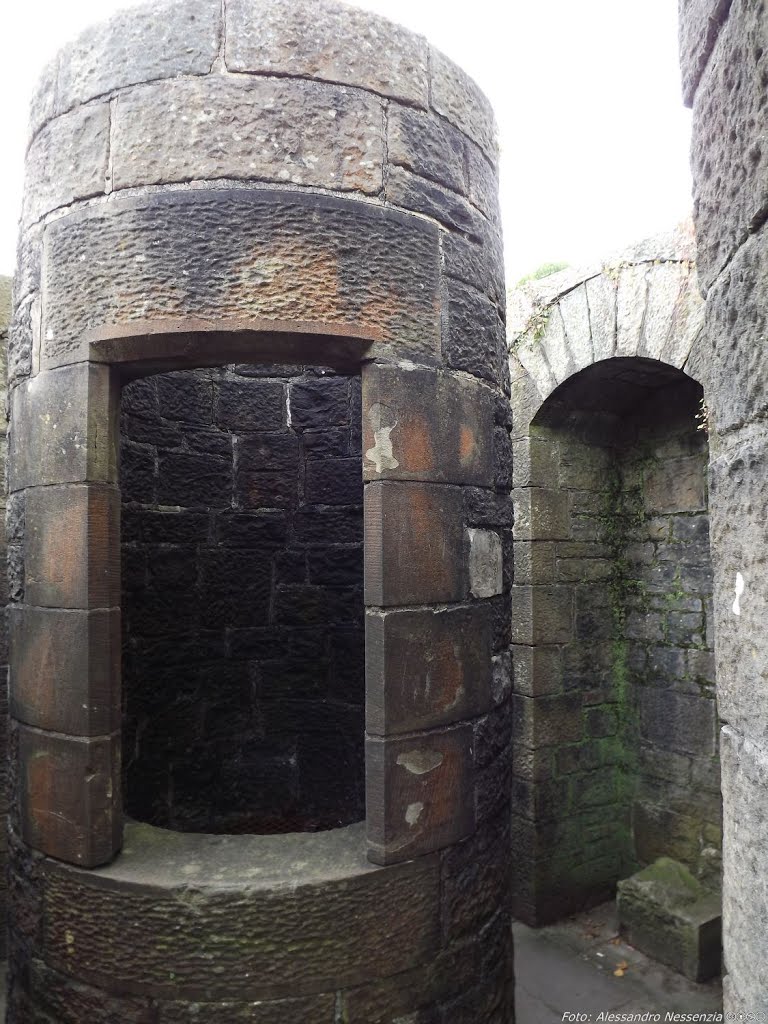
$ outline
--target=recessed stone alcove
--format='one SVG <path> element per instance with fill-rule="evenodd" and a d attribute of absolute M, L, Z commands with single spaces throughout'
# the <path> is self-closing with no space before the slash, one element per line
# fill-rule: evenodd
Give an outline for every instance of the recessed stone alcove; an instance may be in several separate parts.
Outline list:
<path fill-rule="evenodd" d="M 680 862 L 712 892 L 720 888 L 721 810 L 707 485 L 707 413 L 700 384 L 682 369 L 697 331 L 690 267 L 684 258 L 685 239 L 652 241 L 600 273 L 541 283 L 550 294 L 519 343 L 520 373 L 512 398 L 517 417 L 515 475 L 515 586 L 513 592 L 513 642 L 517 744 L 513 788 L 513 848 L 517 858 L 516 913 L 533 924 L 545 923 L 613 897 L 617 881 L 664 856 Z"/>
<path fill-rule="evenodd" d="M 137 820 L 185 831 L 239 833 L 314 831 L 364 820 L 365 656 L 363 586 L 362 437 L 360 376 L 337 375 L 330 370 L 241 364 L 228 369 L 188 371 L 146 377 L 126 385 L 122 391 L 121 466 L 124 659 L 123 663 L 125 812 Z"/>

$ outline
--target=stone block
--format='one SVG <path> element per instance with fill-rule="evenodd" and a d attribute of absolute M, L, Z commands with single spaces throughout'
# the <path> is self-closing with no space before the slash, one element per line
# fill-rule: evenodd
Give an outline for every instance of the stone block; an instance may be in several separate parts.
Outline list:
<path fill-rule="evenodd" d="M 513 695 L 514 729 L 515 739 L 531 749 L 546 746 L 558 746 L 579 741 L 585 738 L 581 694 L 565 694 L 545 695 L 531 698 L 517 694 Z"/>
<path fill-rule="evenodd" d="M 374 863 L 387 864 L 411 859 L 453 844 L 475 831 L 475 813 L 473 800 L 474 776 L 472 753 L 472 727 L 468 725 L 404 737 L 382 739 L 370 737 L 366 739 L 366 800 L 368 839 L 368 858 Z"/>
<path fill-rule="evenodd" d="M 289 388 L 289 399 L 291 424 L 296 430 L 323 429 L 336 425 L 343 425 L 349 422 L 350 378 L 330 376 L 292 382 Z"/>
<path fill-rule="evenodd" d="M 455 723 L 484 713 L 491 707 L 491 623 L 487 608 L 481 603 L 469 607 L 436 611 L 394 611 L 383 614 L 369 612 L 366 618 L 366 727 L 369 734 L 378 736 L 417 731 Z"/>
<path fill-rule="evenodd" d="M 469 195 L 470 200 L 488 219 L 498 232 L 500 230 L 499 185 L 498 171 L 496 167 L 478 147 L 470 145 L 468 149 Z"/>
<path fill-rule="evenodd" d="M 79 364 L 51 372 L 42 373 L 14 388 L 11 407 L 12 425 L 9 459 L 9 486 L 12 491 L 31 486 L 70 483 L 115 483 L 117 479 L 117 412 L 119 405 L 116 382 L 108 367 L 88 364 Z"/>
<path fill-rule="evenodd" d="M 528 436 L 513 442 L 513 482 L 515 488 L 537 487 L 556 488 L 558 480 L 558 446 L 548 438 Z"/>
<path fill-rule="evenodd" d="M 512 503 L 508 495 L 500 495 L 486 489 L 465 487 L 464 491 L 465 507 L 465 521 L 468 526 L 477 527 L 488 527 L 511 528 L 513 524 L 513 508 Z"/>
<path fill-rule="evenodd" d="M 695 982 L 707 981 L 721 972 L 721 899 L 719 893 L 707 891 L 693 876 L 684 865 L 668 858 L 662 858 L 631 877 L 619 882 L 617 902 L 621 933 L 631 945 L 655 959 L 667 964 Z"/>
<path fill-rule="evenodd" d="M 75 486 L 33 488 L 26 495 L 25 593 L 27 602 L 32 605 L 59 608 L 102 609 L 117 607 L 120 601 L 119 494 L 113 487 Z"/>
<path fill-rule="evenodd" d="M 552 584 L 556 579 L 555 544 L 550 542 L 533 542 L 525 540 L 514 542 L 514 579 L 516 584 Z"/>
<path fill-rule="evenodd" d="M 717 718 L 714 702 L 705 697 L 680 694 L 667 690 L 643 688 L 640 697 L 640 721 L 641 735 L 655 744 L 666 749 L 677 750 L 692 754 L 711 756 L 716 753 Z"/>
<path fill-rule="evenodd" d="M 480 239 L 482 229 L 477 211 L 462 195 L 398 166 L 390 166 L 387 174 L 384 194 L 387 201 L 396 206 L 425 215 L 437 221 L 450 231 L 456 231 Z"/>
<path fill-rule="evenodd" d="M 101 103 L 75 110 L 51 122 L 43 128 L 33 141 L 27 154 L 22 224 L 29 225 L 56 209 L 69 205 L 74 201 L 106 193 L 109 156 L 110 112 L 109 103 Z"/>
<path fill-rule="evenodd" d="M 456 281 L 448 281 L 448 322 L 443 344 L 443 352 L 448 365 L 455 369 L 462 370 L 495 383 L 502 381 L 504 376 L 503 365 L 506 359 L 506 347 L 504 327 L 495 306 L 481 293 Z"/>
<path fill-rule="evenodd" d="M 120 698 L 119 691 L 121 646 L 119 613 L 10 607 L 9 611 L 12 654 L 11 687 L 11 712 L 16 719 L 28 725 L 70 735 L 95 736 L 108 734 L 120 728 Z"/>
<path fill-rule="evenodd" d="M 768 29 L 761 9 L 745 0 L 733 0 L 728 17 L 719 33 L 706 69 L 702 75 L 693 105 L 691 162 L 694 184 L 694 216 L 697 240 L 697 267 L 702 290 L 706 293 L 723 266 L 730 260 L 748 233 L 763 221 L 768 199 L 766 180 L 766 153 L 760 125 L 765 89 L 764 80 L 768 66 Z M 728 202 L 722 203 L 722 182 L 729 182 Z"/>
<path fill-rule="evenodd" d="M 494 531 L 470 529 L 467 531 L 469 543 L 469 585 L 472 596 L 479 599 L 493 597 L 503 592 L 503 554 L 501 537 Z"/>
<path fill-rule="evenodd" d="M 212 75 L 142 86 L 119 98 L 112 131 L 112 160 L 114 188 L 211 178 L 255 179 L 375 194 L 382 188 L 384 149 L 381 101 L 364 92 L 304 80 Z M 186 116 L 188 111 L 205 110 L 199 118 Z"/>
<path fill-rule="evenodd" d="M 90 739 L 61 736 L 18 725 L 19 758 L 19 811 L 22 839 L 32 847 L 56 859 L 86 867 L 101 865 L 112 859 L 121 842 L 122 815 L 118 800 L 120 735 Z"/>
<path fill-rule="evenodd" d="M 423 177 L 436 181 L 450 189 L 466 195 L 468 190 L 466 163 L 466 140 L 446 122 L 429 113 L 393 104 L 389 109 L 387 124 L 387 155 L 390 162 Z"/>
<path fill-rule="evenodd" d="M 250 431 L 278 430 L 283 427 L 285 418 L 285 391 L 282 382 L 241 379 L 225 379 L 216 387 L 216 401 L 215 418 L 218 425 L 233 432 Z"/>
<path fill-rule="evenodd" d="M 514 488 L 512 494 L 515 518 L 515 540 L 537 541 L 552 540 L 567 540 L 570 536 L 570 526 L 568 510 L 568 494 L 564 491 L 540 487 Z"/>
<path fill-rule="evenodd" d="M 365 487 L 365 604 L 383 606 L 451 602 L 463 599 L 466 592 L 466 557 L 464 553 L 463 500 L 461 489 L 442 485 L 375 481 Z"/>
<path fill-rule="evenodd" d="M 405 369 L 401 366 L 375 364 L 366 368 L 363 380 L 363 432 L 364 474 L 366 479 L 394 479 L 477 485 L 487 487 L 493 485 L 493 396 L 489 389 L 455 376 L 424 368 Z"/>
<path fill-rule="evenodd" d="M 438 287 L 439 263 L 437 227 L 417 218 L 370 204 L 325 195 L 262 189 L 227 189 L 156 193 L 75 211 L 48 228 L 44 276 L 46 284 L 43 314 L 44 366 L 77 361 L 95 334 L 141 333 L 142 325 L 159 320 L 175 326 L 205 320 L 234 328 L 299 330 L 305 338 L 301 361 L 310 362 L 313 351 L 325 359 L 349 336 L 396 347 L 397 354 L 435 358 L 439 345 Z M 298 350 L 291 334 L 280 339 L 288 355 Z M 209 238 L 217 238 L 216 261 L 211 263 Z M 214 336 L 206 357 L 217 363 Z M 123 358 L 124 346 L 116 345 L 117 358 Z"/>
<path fill-rule="evenodd" d="M 430 47 L 431 87 L 431 103 L 433 108 L 480 146 L 487 157 L 492 161 L 496 161 L 497 151 L 496 127 L 493 111 L 489 102 L 477 85 L 463 70 L 438 50 Z"/>
<path fill-rule="evenodd" d="M 163 1001 L 158 1004 L 158 1015 L 151 1024 L 198 1024 L 202 1019 L 208 1024 L 284 1024 L 287 1020 L 294 1024 L 331 1024 L 335 1014 L 337 999 L 335 993 L 325 993 L 305 999 L 243 1002 L 223 1001 L 216 1002 L 200 1001 L 193 1002 Z"/>
<path fill-rule="evenodd" d="M 219 50 L 221 31 L 220 11 L 206 0 L 165 0 L 154 18 L 137 17 L 133 11 L 122 11 L 102 23 L 89 28 L 64 50 L 59 65 L 56 98 L 57 114 L 117 89 L 158 79 L 167 79 L 185 75 L 204 75 L 209 72 Z"/>
<path fill-rule="evenodd" d="M 760 383 L 768 372 L 768 360 L 761 342 L 762 320 L 768 286 L 768 266 L 764 257 L 768 236 L 768 229 L 765 225 L 744 240 L 728 266 L 708 293 L 705 344 L 708 373 L 711 380 L 709 403 L 712 420 L 718 433 L 742 427 L 746 423 L 763 417 L 768 406 L 764 389 Z M 727 346 L 718 346 L 713 342 L 726 331 L 732 343 Z"/>
<path fill-rule="evenodd" d="M 324 505 L 360 505 L 363 500 L 363 483 L 360 459 L 355 457 L 343 459 L 308 460 L 305 470 L 305 483 L 304 498 L 310 503 Z"/>
<path fill-rule="evenodd" d="M 514 692 L 526 696 L 533 697 L 560 692 L 563 686 L 563 669 L 562 652 L 560 647 L 532 646 L 512 645 L 513 667 L 513 680 Z"/>
<path fill-rule="evenodd" d="M 646 477 L 644 493 L 645 506 L 649 512 L 666 514 L 685 512 L 699 512 L 707 509 L 706 484 L 706 465 L 698 456 L 690 456 L 665 460 L 651 468 Z"/>
<path fill-rule="evenodd" d="M 288 6 L 278 0 L 256 4 L 251 0 L 236 0 L 226 8 L 226 58 L 228 70 L 263 74 L 313 78 L 356 86 L 424 108 L 428 106 L 428 56 L 426 40 L 373 13 L 349 8 L 332 0 Z"/>
<path fill-rule="evenodd" d="M 514 644 L 534 645 L 545 644 L 564 644 L 573 638 L 574 622 L 572 587 L 564 586 L 535 586 L 515 585 L 512 589 L 512 640 Z"/>

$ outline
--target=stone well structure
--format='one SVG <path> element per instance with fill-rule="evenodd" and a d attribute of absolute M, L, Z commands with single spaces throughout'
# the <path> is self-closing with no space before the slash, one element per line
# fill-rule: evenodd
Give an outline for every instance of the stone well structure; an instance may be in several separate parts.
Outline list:
<path fill-rule="evenodd" d="M 72 43 L 48 69 L 34 103 L 10 348 L 11 738 L 14 798 L 11 819 L 10 1021 L 222 1022 L 502 1024 L 511 1020 L 509 867 L 511 446 L 494 121 L 488 103 L 462 71 L 422 40 L 383 20 L 333 3 L 186 0 L 130 10 Z"/>
<path fill-rule="evenodd" d="M 692 231 L 683 229 L 641 244 L 604 264 L 531 282 L 513 294 L 510 312 L 515 508 L 512 622 L 515 733 L 512 806 L 515 914 L 532 924 L 543 924 L 610 898 L 618 881 L 662 857 L 676 860 L 715 892 L 719 889 L 721 814 L 707 482 L 708 448 L 699 356 L 703 309 L 696 282 Z"/>

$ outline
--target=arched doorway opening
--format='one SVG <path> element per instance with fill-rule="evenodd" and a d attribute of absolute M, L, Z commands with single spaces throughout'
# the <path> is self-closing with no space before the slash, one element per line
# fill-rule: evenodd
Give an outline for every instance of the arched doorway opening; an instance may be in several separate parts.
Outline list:
<path fill-rule="evenodd" d="M 515 574 L 513 628 L 517 747 L 513 791 L 513 854 L 519 866 L 515 913 L 528 923 L 543 924 L 612 898 L 618 882 L 648 868 L 639 885 L 674 861 L 675 879 L 700 887 L 696 894 L 707 898 L 719 888 L 721 806 L 712 614 L 712 574 L 708 531 L 706 414 L 701 386 L 681 370 L 656 360 L 636 356 L 605 358 L 566 378 L 539 407 L 519 448 L 515 496 Z M 693 974 L 712 968 L 691 967 Z"/>

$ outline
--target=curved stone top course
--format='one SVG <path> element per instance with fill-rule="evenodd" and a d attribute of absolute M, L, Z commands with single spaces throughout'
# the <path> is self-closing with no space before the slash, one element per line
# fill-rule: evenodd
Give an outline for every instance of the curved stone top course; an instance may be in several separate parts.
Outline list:
<path fill-rule="evenodd" d="M 495 203 L 491 178 L 497 154 L 495 120 L 488 100 L 464 72 L 420 37 L 378 16 L 329 0 L 226 0 L 168 0 L 130 9 L 87 31 L 63 49 L 45 71 L 32 105 L 25 222 L 31 222 L 76 200 L 130 187 L 214 178 L 256 179 L 374 195 L 386 194 L 386 149 L 390 147 L 389 162 L 458 193 L 486 214 L 485 203 Z M 409 189 L 403 180 L 386 196 L 397 204 L 397 192 Z"/>
<path fill-rule="evenodd" d="M 698 287 L 695 266 L 695 243 L 691 224 L 686 224 L 673 231 L 632 246 L 603 263 L 577 269 L 570 268 L 544 278 L 524 282 L 509 295 L 507 337 L 513 381 L 528 373 L 542 401 L 568 378 L 602 359 L 637 356 L 659 361 L 688 372 L 699 380 L 699 372 L 693 368 L 694 344 L 703 326 L 703 302 Z"/>

